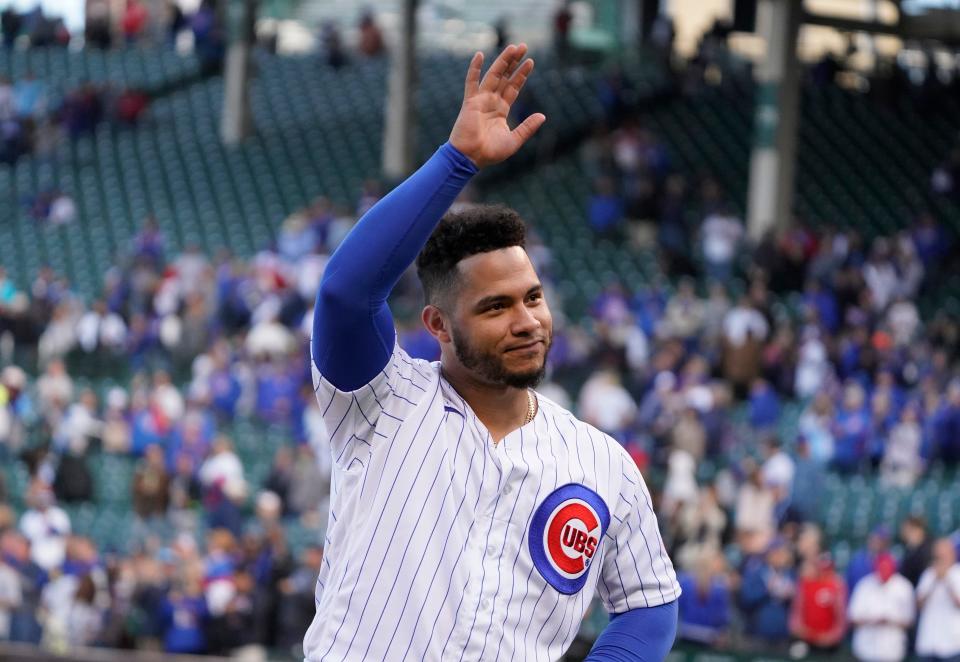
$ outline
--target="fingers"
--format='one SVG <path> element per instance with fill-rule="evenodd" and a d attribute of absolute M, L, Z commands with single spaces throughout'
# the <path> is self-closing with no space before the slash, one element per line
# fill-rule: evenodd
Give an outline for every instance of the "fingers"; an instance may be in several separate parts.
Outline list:
<path fill-rule="evenodd" d="M 525 44 L 521 44 L 518 48 L 518 51 L 515 56 L 511 61 L 507 69 L 500 78 L 496 93 L 502 95 L 506 89 L 509 82 L 517 70 L 524 62 L 523 58 L 526 54 L 527 48 Z"/>
<path fill-rule="evenodd" d="M 521 144 L 529 140 L 544 123 L 546 119 L 545 115 L 541 113 L 534 113 L 529 116 L 511 132 L 520 139 Z"/>
<path fill-rule="evenodd" d="M 478 51 L 473 56 L 468 66 L 465 82 L 464 96 L 467 97 L 474 93 L 477 89 L 479 84 L 483 60 L 483 53 Z"/>
<path fill-rule="evenodd" d="M 501 80 L 507 73 L 515 61 L 521 59 L 526 53 L 527 48 L 525 44 L 517 46 L 511 44 L 506 47 L 497 58 L 484 76 L 480 83 L 480 90 L 494 92 L 499 88 Z"/>
<path fill-rule="evenodd" d="M 534 61 L 531 59 L 524 61 L 508 80 L 501 94 L 505 101 L 510 105 L 515 102 L 527 79 L 534 68 Z"/>

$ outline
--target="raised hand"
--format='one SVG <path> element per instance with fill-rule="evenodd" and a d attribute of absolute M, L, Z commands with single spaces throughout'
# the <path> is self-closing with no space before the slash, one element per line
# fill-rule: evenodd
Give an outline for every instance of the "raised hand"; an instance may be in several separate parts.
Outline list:
<path fill-rule="evenodd" d="M 483 56 L 479 51 L 472 57 L 466 76 L 463 102 L 449 139 L 450 144 L 480 167 L 500 162 L 511 156 L 536 132 L 547 118 L 541 113 L 533 113 L 512 131 L 507 122 L 509 111 L 534 67 L 533 59 L 524 60 L 527 50 L 526 44 L 512 45 L 507 46 L 494 62 L 481 80 Z"/>

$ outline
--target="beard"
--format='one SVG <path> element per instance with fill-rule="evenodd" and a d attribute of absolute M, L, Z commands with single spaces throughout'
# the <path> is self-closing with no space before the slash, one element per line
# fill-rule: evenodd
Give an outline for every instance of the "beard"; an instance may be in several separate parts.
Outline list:
<path fill-rule="evenodd" d="M 473 372 L 486 381 L 497 385 L 518 388 L 534 388 L 544 380 L 546 369 L 546 359 L 552 343 L 552 338 L 547 337 L 545 342 L 544 357 L 540 366 L 536 369 L 524 371 L 515 371 L 508 368 L 500 355 L 485 351 L 475 345 L 470 341 L 468 336 L 459 329 L 455 328 L 450 331 L 456 355 L 464 367 Z"/>

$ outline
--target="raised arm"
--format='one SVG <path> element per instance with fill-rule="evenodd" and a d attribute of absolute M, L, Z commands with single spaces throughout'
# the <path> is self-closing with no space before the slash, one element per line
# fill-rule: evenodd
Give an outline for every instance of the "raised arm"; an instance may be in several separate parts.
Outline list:
<path fill-rule="evenodd" d="M 531 115 L 512 131 L 507 122 L 508 113 L 534 66 L 532 59 L 524 59 L 527 50 L 524 44 L 505 48 L 481 80 L 483 57 L 478 51 L 472 58 L 466 76 L 463 103 L 449 139 L 426 164 L 375 205 L 361 219 L 330 258 L 319 289 L 314 314 L 311 354 L 319 372 L 339 390 L 352 391 L 371 381 L 386 366 L 393 350 L 395 328 L 386 300 L 402 273 L 410 266 L 447 209 L 478 168 L 504 160 L 517 151 L 546 120 L 542 114 Z"/>

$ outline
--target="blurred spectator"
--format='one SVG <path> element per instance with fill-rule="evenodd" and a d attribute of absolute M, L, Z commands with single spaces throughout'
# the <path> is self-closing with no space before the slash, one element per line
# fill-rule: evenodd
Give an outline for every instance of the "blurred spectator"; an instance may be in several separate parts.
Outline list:
<path fill-rule="evenodd" d="M 740 396 L 744 395 L 748 386 L 759 375 L 761 346 L 768 336 L 769 326 L 761 313 L 754 308 L 748 297 L 742 297 L 734 307 L 729 310 L 723 321 L 723 365 L 724 375 L 732 384 Z"/>
<path fill-rule="evenodd" d="M 668 520 L 672 518 L 685 503 L 689 504 L 696 501 L 698 490 L 696 478 L 696 461 L 688 451 L 677 449 L 670 451 L 668 459 L 668 472 L 662 492 L 661 510 Z"/>
<path fill-rule="evenodd" d="M 103 614 L 94 601 L 96 594 L 96 589 L 93 579 L 87 574 L 79 578 L 73 595 L 70 599 L 66 619 L 66 643 L 70 648 L 79 647 L 88 647 L 97 643 L 103 623 Z"/>
<path fill-rule="evenodd" d="M 553 16 L 553 42 L 555 54 L 560 62 L 566 61 L 570 54 L 570 30 L 573 19 L 569 0 L 562 0 L 560 5 L 555 12 Z"/>
<path fill-rule="evenodd" d="M 146 449 L 133 478 L 132 489 L 133 510 L 141 518 L 145 520 L 165 515 L 168 506 L 169 492 L 169 478 L 165 466 L 165 461 L 163 449 L 156 445 L 150 444 Z"/>
<path fill-rule="evenodd" d="M 65 453 L 60 456 L 53 485 L 54 492 L 58 500 L 65 503 L 87 502 L 92 500 L 94 495 L 94 481 L 85 457 L 86 449 L 86 440 L 82 437 L 73 437 L 70 441 Z"/>
<path fill-rule="evenodd" d="M 87 0 L 86 5 L 85 30 L 85 43 L 90 47 L 106 50 L 110 48 L 112 40 L 112 34 L 110 14 L 110 0 Z"/>
<path fill-rule="evenodd" d="M 22 18 L 13 5 L 8 5 L 0 14 L 0 32 L 2 32 L 3 42 L 4 47 L 8 49 L 12 48 L 16 39 L 20 32 L 22 23 Z"/>
<path fill-rule="evenodd" d="M 815 652 L 822 653 L 836 652 L 842 641 L 847 627 L 846 614 L 847 590 L 842 578 L 836 573 L 832 560 L 825 554 L 815 560 L 804 562 L 801 568 L 796 595 L 792 604 L 789 622 L 791 634 L 811 647 Z"/>
<path fill-rule="evenodd" d="M 257 627 L 254 599 L 254 581 L 248 572 L 238 572 L 234 578 L 234 592 L 227 604 L 222 615 L 212 618 L 207 628 L 210 633 L 209 648 L 212 653 L 229 654 L 235 658 L 246 660 L 266 660 L 266 652 L 257 641 L 258 636 L 262 636 Z"/>
<path fill-rule="evenodd" d="M 661 324 L 661 335 L 676 337 L 689 342 L 695 339 L 702 329 L 706 312 L 704 303 L 696 295 L 694 282 L 690 278 L 685 278 L 680 281 L 676 294 L 668 302 Z"/>
<path fill-rule="evenodd" d="M 960 566 L 957 562 L 956 550 L 952 541 L 943 537 L 934 544 L 931 564 L 924 572 L 917 586 L 916 593 L 919 615 L 916 643 L 916 652 L 926 660 L 949 660 L 960 656 Z"/>
<path fill-rule="evenodd" d="M 801 436 L 797 439 L 794 476 L 789 508 L 792 518 L 804 522 L 814 521 L 820 516 L 822 496 L 826 479 L 824 464 L 811 456 L 810 445 L 806 438 Z"/>
<path fill-rule="evenodd" d="M 671 448 L 687 452 L 698 464 L 704 457 L 706 452 L 706 431 L 695 408 L 691 407 L 685 407 L 680 411 L 679 418 L 676 422 L 671 433 Z"/>
<path fill-rule="evenodd" d="M 822 391 L 816 394 L 812 402 L 798 419 L 798 430 L 809 446 L 810 458 L 824 466 L 832 461 L 834 452 L 833 421 L 833 400 L 828 392 Z"/>
<path fill-rule="evenodd" d="M 701 249 L 705 261 L 708 278 L 724 283 L 728 282 L 733 274 L 734 262 L 740 242 L 744 232 L 742 221 L 729 210 L 721 210 L 706 217 L 701 228 L 702 245 Z"/>
<path fill-rule="evenodd" d="M 5 555 L 0 555 L 0 641 L 10 640 L 11 636 L 11 626 L 12 614 L 21 607 L 23 600 L 20 577 L 13 566 L 7 560 Z"/>
<path fill-rule="evenodd" d="M 808 327 L 803 330 L 797 355 L 797 361 L 794 386 L 794 394 L 801 399 L 817 398 L 830 379 L 832 371 L 826 347 L 816 327 Z"/>
<path fill-rule="evenodd" d="M 348 59 L 344 50 L 341 34 L 337 25 L 332 21 L 328 20 L 321 25 L 320 32 L 320 41 L 327 65 L 337 70 L 347 64 Z"/>
<path fill-rule="evenodd" d="M 590 227 L 598 237 L 617 239 L 620 235 L 621 227 L 625 212 L 623 199 L 617 192 L 613 180 L 608 177 L 601 177 L 595 182 L 594 192 L 588 203 L 588 220 Z"/>
<path fill-rule="evenodd" d="M 126 325 L 121 315 L 108 309 L 106 302 L 101 299 L 95 302 L 90 309 L 79 318 L 77 332 L 78 344 L 82 350 L 88 353 L 92 353 L 100 349 L 110 352 L 119 352 L 125 345 L 127 332 Z"/>
<path fill-rule="evenodd" d="M 302 642 L 303 634 L 309 626 L 316 612 L 315 595 L 316 582 L 323 562 L 323 548 L 318 546 L 308 546 L 302 553 L 297 569 L 288 577 L 281 580 L 279 584 L 280 593 L 277 644 L 285 650 L 297 649 Z"/>
<path fill-rule="evenodd" d="M 217 73 L 222 67 L 225 51 L 225 37 L 216 6 L 215 0 L 201 0 L 199 8 L 189 19 L 190 28 L 194 36 L 194 49 L 201 63 L 201 71 L 206 74 Z"/>
<path fill-rule="evenodd" d="M 46 571 L 31 560 L 30 542 L 26 537 L 13 530 L 8 530 L 0 534 L 0 549 L 4 563 L 16 573 L 20 588 L 20 597 L 19 604 L 11 603 L 10 612 L 10 641 L 39 644 L 42 632 L 37 616 L 40 599 L 40 590 L 46 580 Z"/>
<path fill-rule="evenodd" d="M 780 413 L 780 403 L 776 392 L 766 380 L 759 378 L 753 381 L 750 392 L 749 401 L 749 418 L 751 426 L 757 430 L 766 430 L 772 428 L 777 424 Z"/>
<path fill-rule="evenodd" d="M 769 544 L 775 530 L 775 512 L 776 500 L 773 491 L 764 484 L 761 468 L 750 460 L 745 463 L 744 472 L 746 479 L 740 487 L 736 501 L 735 514 L 735 525 L 738 543 L 745 553 L 759 553 Z"/>
<path fill-rule="evenodd" d="M 359 50 L 362 55 L 369 57 L 374 57 L 382 55 L 384 51 L 384 43 L 382 34 L 375 20 L 373 13 L 368 10 L 361 15 L 359 26 Z"/>
<path fill-rule="evenodd" d="M 933 413 L 932 420 L 932 435 L 930 453 L 932 457 L 940 459 L 951 466 L 960 462 L 960 379 L 953 379 L 947 386 L 946 396 Z"/>
<path fill-rule="evenodd" d="M 176 47 L 177 40 L 181 32 L 187 28 L 187 20 L 177 0 L 167 0 L 164 4 L 164 19 L 163 24 L 165 28 L 165 43 L 171 47 Z"/>
<path fill-rule="evenodd" d="M 163 638 L 164 650 L 169 653 L 198 654 L 206 651 L 206 638 L 204 632 L 204 627 L 208 612 L 202 589 L 201 578 L 195 570 L 188 570 L 187 575 L 179 587 L 174 588 L 162 607 Z"/>
<path fill-rule="evenodd" d="M 874 241 L 869 260 L 863 267 L 863 278 L 868 288 L 871 298 L 871 302 L 875 311 L 882 312 L 893 299 L 898 286 L 898 275 L 891 258 L 891 249 L 888 241 L 884 238 L 879 238 Z"/>
<path fill-rule="evenodd" d="M 62 360 L 54 360 L 48 364 L 42 376 L 38 378 L 36 386 L 38 398 L 38 404 L 42 410 L 48 411 L 52 410 L 63 411 L 72 400 L 74 391 L 72 379 L 67 372 Z"/>
<path fill-rule="evenodd" d="M 97 408 L 98 404 L 95 392 L 88 388 L 81 391 L 78 401 L 68 406 L 53 435 L 53 449 L 59 452 L 63 452 L 69 449 L 78 454 L 84 454 L 92 441 L 101 439 L 103 422 L 98 419 Z"/>
<path fill-rule="evenodd" d="M 796 590 L 796 580 L 792 567 L 792 556 L 786 540 L 777 536 L 769 544 L 764 555 L 749 558 L 744 567 L 739 590 L 738 601 L 746 617 L 745 634 L 757 643 L 767 647 L 785 643 L 789 639 L 788 618 Z"/>
<path fill-rule="evenodd" d="M 727 515 L 719 503 L 716 486 L 710 485 L 701 488 L 694 498 L 684 498 L 676 509 L 676 514 L 668 532 L 672 535 L 671 557 L 677 566 L 684 569 L 693 567 L 697 559 L 707 552 L 720 550 L 728 521 Z"/>
<path fill-rule="evenodd" d="M 308 444 L 302 444 L 297 447 L 292 477 L 288 494 L 288 501 L 291 511 L 298 514 L 315 513 L 320 512 L 325 518 L 330 490 L 330 462 L 329 458 L 318 459 L 313 449 Z"/>
<path fill-rule="evenodd" d="M 220 436 L 215 439 L 209 456 L 200 467 L 198 475 L 201 483 L 205 488 L 209 489 L 217 485 L 223 486 L 232 483 L 244 483 L 244 473 L 242 464 L 233 450 L 230 440 L 224 436 Z"/>
<path fill-rule="evenodd" d="M 121 18 L 120 25 L 123 35 L 127 45 L 131 45 L 138 41 L 144 33 L 149 17 L 148 11 L 146 5 L 138 0 L 127 0 L 125 9 Z"/>
<path fill-rule="evenodd" d="M 500 52 L 506 47 L 509 42 L 509 23 L 506 15 L 501 15 L 496 20 L 493 27 L 496 36 L 495 47 L 495 52 Z"/>
<path fill-rule="evenodd" d="M 860 581 L 874 571 L 877 559 L 882 555 L 888 553 L 891 540 L 891 533 L 887 525 L 879 525 L 871 531 L 867 539 L 866 547 L 856 551 L 851 558 L 847 566 L 846 579 L 848 588 L 852 591 Z"/>
<path fill-rule="evenodd" d="M 13 90 L 13 86 L 9 77 L 5 76 L 0 76 L 0 120 L 7 121 L 12 120 L 15 116 L 15 112 Z"/>
<path fill-rule="evenodd" d="M 881 468 L 881 477 L 885 484 L 897 487 L 911 488 L 922 473 L 923 467 L 921 455 L 922 431 L 918 421 L 918 416 L 915 406 L 905 406 L 900 414 L 900 420 L 890 431 L 885 447 Z"/>
<path fill-rule="evenodd" d="M 905 658 L 908 652 L 908 630 L 912 627 L 915 617 L 915 606 L 913 588 L 910 582 L 896 571 L 896 560 L 888 553 L 882 553 L 876 558 L 873 572 L 862 579 L 852 591 L 849 608 L 850 623 L 853 628 L 853 652 L 856 658 L 864 662 L 899 662 Z"/>
<path fill-rule="evenodd" d="M 619 436 L 623 434 L 633 421 L 637 411 L 636 403 L 621 383 L 618 373 L 612 370 L 595 372 L 582 387 L 578 401 L 578 409 L 583 420 L 612 435 Z"/>
<path fill-rule="evenodd" d="M 15 111 L 18 118 L 23 119 L 37 118 L 46 110 L 47 96 L 46 84 L 36 78 L 32 70 L 27 70 L 23 76 L 14 84 L 13 99 Z"/>
<path fill-rule="evenodd" d="M 921 516 L 911 515 L 904 519 L 900 526 L 900 538 L 903 544 L 903 555 L 900 565 L 900 573 L 916 587 L 923 573 L 929 565 L 932 554 L 933 542 L 928 533 L 926 522 Z"/>
<path fill-rule="evenodd" d="M 131 446 L 131 429 L 127 407 L 129 399 L 127 393 L 117 386 L 107 393 L 107 407 L 105 412 L 102 433 L 102 446 L 104 451 L 115 453 L 125 453 L 129 451 Z"/>
<path fill-rule="evenodd" d="M 834 443 L 833 466 L 843 473 L 853 473 L 859 469 L 866 456 L 867 448 L 867 438 L 870 431 L 870 419 L 865 406 L 865 394 L 862 386 L 855 382 L 848 382 L 844 387 L 841 408 L 836 414 L 833 425 Z"/>
<path fill-rule="evenodd" d="M 133 126 L 138 122 L 146 110 L 149 104 L 149 96 L 142 90 L 130 88 L 125 88 L 117 97 L 113 110 L 114 117 L 119 124 L 123 126 Z"/>
<path fill-rule="evenodd" d="M 731 600 L 729 584 L 724 572 L 724 559 L 720 554 L 712 550 L 705 550 L 698 561 L 694 573 L 680 571 L 678 578 L 682 591 L 679 601 L 679 617 L 678 636 L 681 640 L 698 644 L 711 650 L 725 645 L 727 636 L 726 630 L 731 620 Z"/>
<path fill-rule="evenodd" d="M 774 434 L 764 439 L 762 446 L 764 460 L 761 469 L 763 484 L 772 491 L 775 500 L 778 506 L 786 502 L 792 493 L 796 470 L 796 463 L 784 449 L 781 440 Z M 783 514 L 778 507 L 778 517 Z"/>
<path fill-rule="evenodd" d="M 34 481 L 28 494 L 29 509 L 24 512 L 20 521 L 20 530 L 30 542 L 31 558 L 39 567 L 46 571 L 59 567 L 64 561 L 66 550 L 66 538 L 71 529 L 69 517 L 62 509 L 55 505 L 53 492 L 50 488 L 38 481 Z"/>
<path fill-rule="evenodd" d="M 288 446 L 281 446 L 275 452 L 270 472 L 264 484 L 264 489 L 274 494 L 280 499 L 283 515 L 293 513 L 289 500 L 289 493 L 294 467 L 294 457 L 292 449 Z"/>

